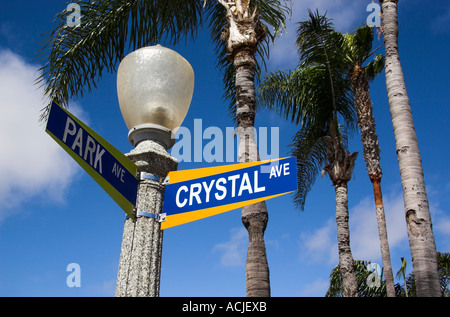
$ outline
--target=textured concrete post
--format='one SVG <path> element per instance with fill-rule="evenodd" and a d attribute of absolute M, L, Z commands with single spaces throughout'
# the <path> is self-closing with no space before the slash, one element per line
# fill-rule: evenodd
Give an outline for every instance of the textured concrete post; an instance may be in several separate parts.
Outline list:
<path fill-rule="evenodd" d="M 129 218 L 125 220 L 115 297 L 159 297 L 163 233 L 160 228 L 160 224 L 154 217 L 137 216 L 135 220 Z M 177 169 L 178 162 L 165 149 L 162 145 L 153 141 L 147 140 L 139 143 L 136 148 L 126 155 L 138 166 L 139 172 L 145 172 L 161 178 L 165 177 L 169 172 Z M 137 198 L 137 211 L 155 214 L 161 214 L 163 202 L 164 188 L 162 184 L 156 180 L 150 179 L 140 180 Z"/>

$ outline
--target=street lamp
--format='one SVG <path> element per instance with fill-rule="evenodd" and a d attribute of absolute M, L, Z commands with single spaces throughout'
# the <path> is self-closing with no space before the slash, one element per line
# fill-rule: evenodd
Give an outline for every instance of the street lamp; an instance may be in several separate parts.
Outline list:
<path fill-rule="evenodd" d="M 160 226 L 164 188 L 161 182 L 169 172 L 177 169 L 178 161 L 166 151 L 174 145 L 174 134 L 186 116 L 192 98 L 194 85 L 194 73 L 190 64 L 180 55 L 174 51 L 159 45 L 141 48 L 129 54 L 120 63 L 117 75 L 117 89 L 120 108 L 125 122 L 129 130 L 128 139 L 135 148 L 126 155 L 137 165 L 140 179 L 135 212 L 135 220 L 128 217 L 125 221 L 116 290 L 116 296 L 159 296 L 162 242 L 162 233 Z"/>

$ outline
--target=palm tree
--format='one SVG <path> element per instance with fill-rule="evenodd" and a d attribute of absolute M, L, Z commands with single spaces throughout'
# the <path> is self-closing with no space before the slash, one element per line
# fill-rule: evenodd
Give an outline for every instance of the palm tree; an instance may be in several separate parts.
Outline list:
<path fill-rule="evenodd" d="M 422 163 L 410 105 L 410 101 L 407 92 L 398 50 L 398 33 L 397 0 L 381 0 L 383 20 L 382 26 L 385 49 L 385 72 L 388 97 L 396 145 L 404 200 L 406 222 L 415 278 L 416 278 L 418 296 L 440 296 L 440 291 L 435 240 L 432 228 L 432 224 L 425 184 Z"/>
<path fill-rule="evenodd" d="M 386 297 L 386 283 L 383 279 L 383 271 L 381 272 L 381 276 L 379 276 L 379 285 L 368 285 L 367 281 L 371 279 L 373 274 L 378 274 L 377 272 L 369 270 L 368 269 L 372 263 L 370 261 L 358 260 L 354 260 L 354 263 L 353 263 L 358 285 L 358 297 Z M 332 270 L 329 277 L 329 287 L 324 297 L 341 297 L 343 289 L 342 288 L 342 277 L 340 267 L 338 264 Z"/>
<path fill-rule="evenodd" d="M 358 286 L 358 295 L 361 297 L 384 297 L 388 296 L 386 290 L 386 281 L 383 279 L 384 275 L 383 273 L 384 269 L 381 270 L 381 276 L 379 276 L 379 284 L 372 285 L 368 284 L 375 272 L 368 269 L 374 266 L 370 265 L 370 261 L 354 260 L 354 268 L 356 273 Z M 411 273 L 406 277 L 405 273 L 407 264 L 405 258 L 401 257 L 402 265 L 395 277 L 403 280 L 403 286 L 399 283 L 395 283 L 395 289 L 396 297 L 416 297 L 416 284 L 414 274 Z M 450 282 L 450 253 L 437 252 L 439 277 L 441 288 L 441 297 L 450 297 L 450 292 L 449 288 Z M 328 297 L 342 297 L 342 279 L 339 264 L 332 269 L 329 279 L 330 283 L 325 296 Z"/>
<path fill-rule="evenodd" d="M 45 92 L 49 99 L 67 107 L 69 99 L 82 96 L 86 89 L 89 93 L 101 77 L 103 71 L 115 72 L 119 62 L 123 59 L 127 52 L 144 46 L 157 44 L 174 45 L 183 39 L 190 38 L 195 39 L 197 30 L 203 25 L 204 21 L 208 21 L 212 40 L 216 44 L 217 64 L 224 76 L 225 95 L 235 110 L 236 121 L 240 132 L 240 161 L 258 158 L 256 145 L 248 131 L 253 130 L 255 114 L 255 73 L 259 72 L 259 64 L 254 56 L 258 55 L 264 60 L 267 56 L 270 43 L 284 26 L 289 9 L 286 3 L 279 0 L 163 0 L 146 1 L 142 0 L 96 0 L 88 1 L 78 0 L 74 2 L 80 5 L 82 18 L 80 27 L 72 28 L 66 25 L 67 12 L 63 11 L 57 17 L 60 23 L 49 35 L 40 54 L 45 55 L 49 51 L 46 64 L 41 68 L 42 74 L 38 81 L 42 81 L 46 85 Z M 265 201 L 242 209 L 242 220 L 249 233 L 249 245 L 246 270 L 247 274 L 247 296 L 270 296 L 269 270 L 265 251 L 264 234 L 268 218 Z M 42 118 L 46 118 L 49 106 L 42 112 Z M 248 144 L 254 146 L 245 146 L 244 140 L 249 140 Z"/>
<path fill-rule="evenodd" d="M 450 282 L 450 253 L 446 252 L 447 253 L 437 251 L 438 263 L 438 269 L 440 280 L 442 295 L 444 297 L 450 297 L 450 292 L 449 288 Z"/>
<path fill-rule="evenodd" d="M 348 34 L 344 35 L 344 49 L 346 53 L 346 59 L 349 64 L 352 86 L 358 118 L 358 123 L 361 133 L 361 141 L 363 145 L 363 155 L 368 175 L 373 187 L 375 202 L 382 258 L 386 280 L 387 293 L 389 297 L 395 297 L 395 292 L 394 281 L 391 264 L 384 209 L 381 186 L 382 171 L 380 161 L 380 149 L 376 132 L 372 103 L 369 92 L 369 81 L 372 81 L 376 76 L 380 74 L 384 66 L 384 60 L 383 56 L 379 54 L 372 60 L 365 64 L 377 50 L 372 51 L 373 33 L 373 29 L 367 25 L 359 28 L 352 34 Z"/>
<path fill-rule="evenodd" d="M 336 215 L 340 269 L 343 276 L 343 296 L 357 296 L 357 284 L 353 266 L 353 259 L 350 247 L 350 236 L 348 224 L 348 207 L 347 184 L 351 177 L 357 153 L 350 154 L 346 147 L 348 132 L 355 126 L 356 116 L 346 67 L 342 62 L 342 37 L 334 31 L 331 21 L 324 16 L 309 11 L 309 20 L 299 23 L 297 42 L 300 55 L 300 63 L 296 70 L 286 72 L 278 71 L 266 76 L 259 89 L 259 98 L 262 104 L 277 111 L 301 126 L 293 140 L 292 152 L 297 158 L 297 173 L 298 189 L 294 197 L 295 203 L 303 210 L 306 197 L 319 171 L 322 170 L 322 175 L 328 174 L 335 188 L 336 198 Z"/>
<path fill-rule="evenodd" d="M 255 54 L 258 47 L 268 33 L 266 26 L 262 24 L 258 15 L 257 6 L 267 6 L 271 1 L 260 1 L 251 8 L 249 0 L 243 0 L 234 2 L 228 1 L 226 15 L 228 24 L 222 33 L 222 39 L 226 40 L 227 46 L 228 58 L 232 60 L 235 81 L 236 103 L 234 101 L 237 125 L 237 132 L 240 142 L 238 155 L 240 162 L 247 162 L 260 160 L 254 134 L 255 113 L 256 109 L 255 76 L 257 65 Z M 247 296 L 265 297 L 270 296 L 270 279 L 264 240 L 264 234 L 268 220 L 268 214 L 265 201 L 242 207 L 241 219 L 248 232 L 249 238 L 246 266 L 246 280 Z M 273 17 L 267 17 L 269 21 Z"/>

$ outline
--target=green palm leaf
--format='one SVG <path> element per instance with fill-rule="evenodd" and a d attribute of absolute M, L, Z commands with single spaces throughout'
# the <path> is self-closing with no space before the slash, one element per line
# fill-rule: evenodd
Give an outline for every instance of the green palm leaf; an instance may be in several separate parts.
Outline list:
<path fill-rule="evenodd" d="M 374 38 L 373 28 L 366 25 L 357 29 L 353 34 L 343 34 L 343 48 L 346 55 L 346 59 L 349 64 L 350 72 L 352 72 L 354 66 L 363 67 L 365 71 L 365 75 L 368 81 L 372 81 L 377 75 L 379 75 L 384 68 L 384 56 L 380 54 L 376 55 L 373 60 L 364 65 L 369 59 L 381 46 L 372 51 L 373 38 Z"/>
<path fill-rule="evenodd" d="M 331 137 L 337 137 L 339 143 L 346 147 L 349 134 L 356 131 L 357 122 L 350 80 L 347 75 L 348 69 L 342 48 L 344 40 L 342 35 L 336 33 L 330 20 L 325 17 L 309 11 L 309 20 L 299 23 L 297 43 L 300 57 L 299 65 L 294 71 L 276 71 L 268 74 L 258 88 L 258 102 L 266 108 L 275 110 L 286 118 L 299 125 L 300 129 L 295 136 L 291 145 L 292 152 L 297 158 L 298 189 L 294 196 L 294 201 L 297 206 L 304 210 L 306 197 L 319 173 L 327 162 Z"/>
<path fill-rule="evenodd" d="M 380 285 L 367 285 L 367 281 L 371 276 L 374 272 L 367 270 L 371 262 L 362 260 L 354 260 L 353 264 L 356 275 L 357 282 L 358 286 L 358 297 L 386 297 L 386 287 L 385 282 L 383 278 L 383 271 L 381 272 L 380 281 Z M 326 293 L 325 297 L 342 297 L 342 278 L 339 264 L 333 268 L 330 274 L 329 280 L 330 282 L 329 287 Z"/>
<path fill-rule="evenodd" d="M 383 70 L 385 65 L 385 59 L 383 55 L 379 54 L 375 56 L 373 60 L 368 63 L 365 67 L 365 75 L 368 81 L 373 81 L 375 77 L 379 75 Z"/>
<path fill-rule="evenodd" d="M 295 156 L 297 160 L 297 180 L 298 188 L 294 195 L 294 202 L 302 211 L 304 208 L 307 194 L 311 189 L 319 172 L 322 170 L 326 162 L 328 142 L 329 136 L 325 135 L 322 131 L 315 131 L 312 129 L 301 129 L 296 134 L 291 145 L 292 150 L 291 155 Z"/>
<path fill-rule="evenodd" d="M 126 0 L 117 1 L 111 0 L 104 0 L 86 1 L 78 0 L 74 2 L 80 5 L 82 18 L 80 27 L 73 28 L 66 25 L 67 11 L 63 11 L 56 17 L 58 25 L 47 37 L 40 55 L 44 55 L 47 60 L 46 64 L 41 68 L 42 74 L 38 80 L 46 86 L 45 93 L 49 98 L 63 106 L 67 105 L 69 99 L 82 96 L 86 89 L 89 93 L 96 85 L 104 70 L 111 72 L 115 70 L 118 64 L 128 51 L 147 45 L 153 45 L 160 42 L 175 44 L 186 36 L 194 36 L 197 29 L 202 22 L 201 12 L 203 7 L 199 1 L 167 0 L 144 1 Z M 46 116 L 45 110 L 42 116 Z"/>
<path fill-rule="evenodd" d="M 65 25 L 68 12 L 64 10 L 56 16 L 57 27 L 47 35 L 38 54 L 46 62 L 40 70 L 42 74 L 36 81 L 45 86 L 45 94 L 50 100 L 43 112 L 41 119 L 45 118 L 52 100 L 66 107 L 69 99 L 81 97 L 86 91 L 90 92 L 95 88 L 104 71 L 113 72 L 127 53 L 141 47 L 154 44 L 175 45 L 183 39 L 195 39 L 198 29 L 208 19 L 212 39 L 216 46 L 217 64 L 224 74 L 225 95 L 227 99 L 234 101 L 234 72 L 231 64 L 227 57 L 227 50 L 220 36 L 227 23 L 224 6 L 215 0 L 204 1 L 200 0 L 95 0 L 90 1 L 76 0 L 70 2 L 80 5 L 81 11 L 81 26 L 74 28 Z M 263 1 L 256 0 L 251 2 L 253 7 L 257 6 L 262 21 L 266 24 L 268 37 L 257 49 L 262 61 L 268 57 L 269 44 L 284 27 L 287 13 L 291 12 L 287 4 L 278 0 Z"/>

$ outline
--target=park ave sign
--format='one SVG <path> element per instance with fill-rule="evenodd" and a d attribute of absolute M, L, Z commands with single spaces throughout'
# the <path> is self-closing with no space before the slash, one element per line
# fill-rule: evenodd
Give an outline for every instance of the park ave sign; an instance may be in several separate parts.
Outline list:
<path fill-rule="evenodd" d="M 136 203 L 138 180 L 136 176 L 137 170 L 137 166 L 123 154 L 77 118 L 67 111 L 55 103 L 52 103 L 47 123 L 46 132 L 95 180 L 118 204 L 130 217 L 134 217 L 133 210 Z"/>
<path fill-rule="evenodd" d="M 170 172 L 163 183 L 165 185 L 163 211 L 164 217 L 160 217 L 161 229 L 165 229 L 201 219 L 290 193 L 297 189 L 296 161 L 295 157 L 286 158 L 196 169 Z M 134 218 L 138 185 L 137 166 L 123 154 L 77 118 L 54 102 L 50 110 L 46 128 L 46 132 L 107 192 L 130 217 Z"/>

